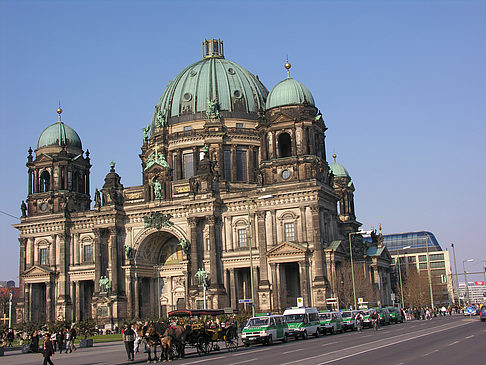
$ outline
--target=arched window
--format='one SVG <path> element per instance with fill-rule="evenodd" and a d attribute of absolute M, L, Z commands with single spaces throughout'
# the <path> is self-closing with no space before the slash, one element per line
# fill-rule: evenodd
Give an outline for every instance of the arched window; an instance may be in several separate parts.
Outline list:
<path fill-rule="evenodd" d="M 291 137 L 288 133 L 284 132 L 278 136 L 278 150 L 279 158 L 286 157 L 290 157 L 291 155 Z"/>
<path fill-rule="evenodd" d="M 40 176 L 40 181 L 39 192 L 48 192 L 50 187 L 50 175 L 48 171 L 43 171 Z"/>

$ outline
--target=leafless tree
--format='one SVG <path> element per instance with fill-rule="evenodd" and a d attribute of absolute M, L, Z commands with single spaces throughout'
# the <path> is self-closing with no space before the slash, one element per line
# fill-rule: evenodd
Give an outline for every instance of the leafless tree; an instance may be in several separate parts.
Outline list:
<path fill-rule="evenodd" d="M 354 308 L 353 282 L 352 278 L 351 263 L 348 261 L 342 263 L 336 271 L 337 291 L 339 302 L 341 308 L 347 308 L 352 304 Z M 361 263 L 354 263 L 353 267 L 355 284 L 356 298 L 363 298 L 365 302 L 376 302 L 376 292 L 370 278 L 365 271 L 365 266 Z"/>

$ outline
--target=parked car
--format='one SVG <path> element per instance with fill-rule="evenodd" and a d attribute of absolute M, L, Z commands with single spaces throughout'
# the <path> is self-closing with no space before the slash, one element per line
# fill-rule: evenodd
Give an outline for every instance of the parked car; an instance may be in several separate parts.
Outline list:
<path fill-rule="evenodd" d="M 310 335 L 319 336 L 319 331 L 320 325 L 318 313 L 319 313 L 316 308 L 296 307 L 285 309 L 283 314 L 288 325 L 289 332 L 289 336 L 292 336 L 296 339 L 300 338 L 305 339 Z"/>
<path fill-rule="evenodd" d="M 390 322 L 399 323 L 397 322 L 403 323 L 403 318 L 402 313 L 400 309 L 396 307 L 387 307 L 390 317 Z"/>
<path fill-rule="evenodd" d="M 354 311 L 348 310 L 342 310 L 341 313 L 343 321 L 342 326 L 343 324 L 343 330 L 345 331 L 349 329 L 350 331 L 356 330 L 356 322 L 355 317 L 358 312 L 359 311 L 352 310 Z"/>
<path fill-rule="evenodd" d="M 340 312 L 320 311 L 319 315 L 320 325 L 320 329 L 321 333 L 325 334 L 327 333 L 334 334 L 338 332 L 344 332 L 343 327 L 343 321 L 342 316 Z"/>
<path fill-rule="evenodd" d="M 486 305 L 483 305 L 481 309 L 480 310 L 480 314 L 479 314 L 481 322 L 482 321 L 486 321 Z"/>
<path fill-rule="evenodd" d="M 375 309 L 379 316 L 381 325 L 389 325 L 390 323 L 390 314 L 387 308 L 377 308 Z"/>

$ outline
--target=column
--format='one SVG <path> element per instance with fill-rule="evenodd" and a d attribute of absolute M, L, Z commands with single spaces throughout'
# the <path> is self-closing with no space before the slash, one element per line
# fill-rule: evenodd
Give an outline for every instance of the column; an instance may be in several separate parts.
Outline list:
<path fill-rule="evenodd" d="M 20 250 L 19 269 L 20 274 L 22 274 L 26 269 L 26 253 L 27 241 L 29 241 L 25 238 L 19 238 L 18 240 L 20 245 L 19 246 Z"/>
<path fill-rule="evenodd" d="M 49 247 L 49 265 L 52 267 L 56 267 L 56 235 L 52 235 L 51 238 L 51 243 Z"/>
<path fill-rule="evenodd" d="M 258 234 L 257 238 L 258 242 L 259 253 L 260 273 L 260 283 L 264 285 L 268 285 L 268 271 L 266 254 L 267 252 L 266 234 L 265 225 L 265 220 L 266 212 L 256 212 L 257 218 Z"/>
<path fill-rule="evenodd" d="M 127 299 L 127 309 L 128 317 L 130 318 L 134 318 L 133 301 L 133 288 L 132 284 L 133 276 L 132 272 L 128 269 L 125 276 L 126 297 Z"/>
<path fill-rule="evenodd" d="M 27 241 L 27 268 L 29 268 L 33 266 L 34 264 L 34 238 L 28 238 Z"/>
<path fill-rule="evenodd" d="M 32 179 L 33 177 L 32 170 L 33 169 L 29 168 L 28 175 L 29 175 L 28 188 L 28 195 L 31 195 L 32 193 Z"/>
<path fill-rule="evenodd" d="M 300 212 L 301 236 L 300 238 L 301 242 L 308 242 L 307 228 L 306 217 L 306 208 L 305 206 L 301 206 L 300 208 Z"/>
<path fill-rule="evenodd" d="M 321 239 L 320 224 L 320 210 L 319 206 L 311 206 L 312 219 L 313 241 L 314 256 L 316 271 L 314 281 L 324 281 L 324 264 L 323 259 Z"/>
<path fill-rule="evenodd" d="M 94 292 L 97 296 L 99 293 L 99 281 L 101 277 L 101 262 L 102 258 L 101 251 L 101 229 L 97 228 L 95 228 L 94 230 L 93 228 L 94 238 L 94 250 L 93 254 L 95 267 Z"/>
<path fill-rule="evenodd" d="M 229 289 L 231 293 L 231 306 L 234 310 L 238 308 L 237 287 L 237 276 L 234 268 L 230 268 L 230 287 Z"/>
<path fill-rule="evenodd" d="M 67 286 L 66 269 L 67 260 L 66 239 L 69 237 L 65 233 L 61 233 L 57 235 L 57 240 L 59 244 L 59 249 L 60 253 L 59 258 L 60 266 L 59 264 L 58 291 L 58 297 L 61 301 L 66 300 L 66 297 L 69 296 L 69 290 Z"/>
<path fill-rule="evenodd" d="M 74 284 L 74 294 L 73 301 L 75 304 L 75 321 L 77 321 L 81 320 L 81 301 L 80 285 L 80 281 L 75 281 Z"/>
<path fill-rule="evenodd" d="M 272 236 L 273 246 L 275 246 L 278 244 L 277 233 L 277 227 L 276 214 L 276 210 L 272 210 L 271 212 L 272 224 Z"/>
<path fill-rule="evenodd" d="M 188 220 L 190 231 L 190 250 L 191 254 L 190 263 L 190 278 L 192 285 L 190 286 L 198 286 L 196 281 L 195 276 L 199 268 L 199 262 L 197 242 L 197 218 L 191 217 L 193 218 L 188 218 Z"/>
<path fill-rule="evenodd" d="M 50 278 L 49 280 L 46 284 L 46 320 L 47 322 L 51 322 L 53 320 L 52 313 L 52 284 Z"/>
<path fill-rule="evenodd" d="M 74 245 L 73 243 L 74 251 L 74 265 L 79 265 L 80 263 L 80 234 L 78 233 L 77 232 L 74 236 Z"/>
<path fill-rule="evenodd" d="M 231 145 L 231 150 L 230 148 L 231 156 L 231 181 L 237 181 L 237 168 L 236 149 L 236 145 Z"/>
<path fill-rule="evenodd" d="M 309 294 L 308 287 L 309 283 L 308 276 L 307 263 L 303 260 L 302 260 L 298 262 L 299 268 L 300 284 L 301 288 L 301 292 L 304 302 L 304 306 L 310 306 Z"/>
<path fill-rule="evenodd" d="M 276 135 L 275 131 L 272 131 L 272 158 L 276 158 L 278 157 L 277 152 L 277 144 Z"/>
<path fill-rule="evenodd" d="M 89 194 L 90 190 L 90 174 L 89 169 L 87 172 L 86 170 L 85 177 L 85 194 Z"/>
<path fill-rule="evenodd" d="M 193 153 L 193 176 L 196 176 L 197 174 L 199 163 L 199 158 L 198 149 L 197 147 L 193 147 L 192 149 Z"/>
<path fill-rule="evenodd" d="M 247 182 L 251 182 L 255 181 L 255 171 L 254 150 L 254 146 L 250 146 L 248 147 L 247 156 L 248 165 L 247 174 Z"/>
<path fill-rule="evenodd" d="M 137 274 L 135 274 L 134 283 L 135 288 L 134 289 L 134 302 L 135 306 L 134 311 L 135 318 L 140 318 L 140 280 Z"/>
<path fill-rule="evenodd" d="M 119 291 L 118 278 L 119 278 L 118 271 L 118 258 L 117 235 L 118 230 L 116 226 L 114 227 L 109 227 L 108 257 L 108 261 L 110 285 L 110 290 L 112 295 L 117 295 Z"/>
<path fill-rule="evenodd" d="M 218 249 L 216 240 L 215 227 L 215 216 L 210 216 L 206 218 L 209 229 L 210 253 L 209 251 L 210 259 L 210 273 L 211 287 L 215 287 L 219 286 L 220 282 L 220 278 L 218 266 Z"/>
<path fill-rule="evenodd" d="M 31 321 L 32 319 L 31 315 L 32 311 L 32 284 L 28 283 L 27 285 L 26 283 L 27 291 L 25 301 L 26 321 Z"/>

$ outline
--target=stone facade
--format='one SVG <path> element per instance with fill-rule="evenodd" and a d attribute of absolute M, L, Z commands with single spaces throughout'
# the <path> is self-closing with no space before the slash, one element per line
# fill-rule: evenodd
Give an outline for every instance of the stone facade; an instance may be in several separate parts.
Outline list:
<path fill-rule="evenodd" d="M 173 116 L 156 111 L 150 130 L 146 129 L 141 150 L 143 185 L 124 188 L 113 163 L 102 189 L 95 194 L 94 208 L 89 203 L 89 154 L 62 144 L 39 148 L 28 156 L 29 190 L 25 215 L 16 227 L 20 233 L 20 297 L 16 315 L 22 320 L 47 321 L 65 318 L 75 320 L 94 318 L 100 323 L 118 324 L 126 318 L 147 318 L 166 315 L 171 309 L 203 307 L 203 293 L 195 278 L 196 272 L 203 267 L 211 280 L 206 294 L 208 308 L 232 307 L 241 310 L 250 310 L 238 300 L 251 298 L 252 277 L 255 308 L 259 311 L 278 311 L 296 304 L 297 297 L 303 297 L 305 306 L 326 307 L 326 298 L 334 297 L 337 283 L 332 280 L 335 263 L 349 260 L 348 234 L 357 230 L 360 225 L 354 214 L 354 187 L 333 177 L 326 159 L 325 142 L 326 126 L 317 108 L 311 103 L 277 106 L 259 113 L 227 111 L 209 102 L 206 114 L 188 111 L 185 115 Z M 388 303 L 390 259 L 386 249 L 377 256 L 367 255 L 368 245 L 354 235 L 353 246 L 358 247 L 354 259 L 362 263 L 380 292 L 382 302 Z M 51 182 L 40 191 L 41 176 L 50 176 Z M 74 184 L 74 171 L 85 179 Z"/>

